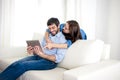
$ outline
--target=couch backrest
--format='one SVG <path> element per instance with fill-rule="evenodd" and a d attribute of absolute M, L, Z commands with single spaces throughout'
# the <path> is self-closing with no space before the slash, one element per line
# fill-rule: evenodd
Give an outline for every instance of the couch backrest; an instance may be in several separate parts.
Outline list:
<path fill-rule="evenodd" d="M 43 39 L 43 35 L 39 33 L 34 33 L 33 36 L 33 38 L 31 39 L 36 40 L 42 40 Z"/>
<path fill-rule="evenodd" d="M 87 64 L 96 63 L 100 61 L 101 61 L 101 57 L 104 49 L 103 50 L 104 46 L 104 42 L 100 40 L 79 40 L 77 41 L 70 46 L 70 48 L 68 48 L 68 49 L 65 56 L 63 61 L 59 64 L 59 67 L 63 67 L 67 69 L 69 69 L 85 65 Z"/>

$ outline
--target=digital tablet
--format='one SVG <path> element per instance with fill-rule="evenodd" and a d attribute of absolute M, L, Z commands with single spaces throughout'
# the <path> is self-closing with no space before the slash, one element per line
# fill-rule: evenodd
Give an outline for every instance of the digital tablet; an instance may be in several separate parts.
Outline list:
<path fill-rule="evenodd" d="M 43 53 L 42 48 L 40 44 L 39 40 L 27 40 L 26 42 L 28 47 L 29 46 L 34 47 L 35 46 L 39 46 L 41 51 L 42 51 Z"/>

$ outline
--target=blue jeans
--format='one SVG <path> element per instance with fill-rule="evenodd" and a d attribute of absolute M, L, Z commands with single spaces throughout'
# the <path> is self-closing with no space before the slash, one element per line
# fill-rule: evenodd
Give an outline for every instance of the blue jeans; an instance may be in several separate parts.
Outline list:
<path fill-rule="evenodd" d="M 1 73 L 0 74 L 0 80 L 15 80 L 25 72 L 31 70 L 47 70 L 55 68 L 57 65 L 57 64 L 53 62 L 42 58 L 36 55 L 32 56 L 30 56 L 17 61 L 13 63 L 9 66 Z"/>

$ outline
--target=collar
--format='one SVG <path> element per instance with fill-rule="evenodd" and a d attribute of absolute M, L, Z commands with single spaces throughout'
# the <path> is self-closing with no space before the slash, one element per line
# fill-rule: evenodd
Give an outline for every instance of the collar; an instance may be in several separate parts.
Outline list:
<path fill-rule="evenodd" d="M 55 36 L 52 36 L 50 33 L 50 37 L 59 37 L 61 36 L 62 32 L 58 32 Z"/>

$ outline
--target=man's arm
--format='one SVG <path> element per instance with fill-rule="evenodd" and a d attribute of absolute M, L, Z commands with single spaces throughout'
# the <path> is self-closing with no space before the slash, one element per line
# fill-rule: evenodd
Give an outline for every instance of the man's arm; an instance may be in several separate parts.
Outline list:
<path fill-rule="evenodd" d="M 45 59 L 55 62 L 56 60 L 56 59 L 55 55 L 48 55 L 44 53 L 40 52 L 42 53 L 39 53 L 39 56 Z"/>
<path fill-rule="evenodd" d="M 39 46 L 35 46 L 34 49 L 35 53 L 39 56 L 45 59 L 55 62 L 56 60 L 56 56 L 54 55 L 48 55 L 40 51 Z"/>
<path fill-rule="evenodd" d="M 56 63 L 58 63 L 62 61 L 66 52 L 66 49 L 58 49 L 57 54 L 49 55 L 48 55 L 44 53 L 39 50 L 39 46 L 35 46 L 34 49 L 35 53 L 39 56 L 45 59 L 52 61 Z"/>

